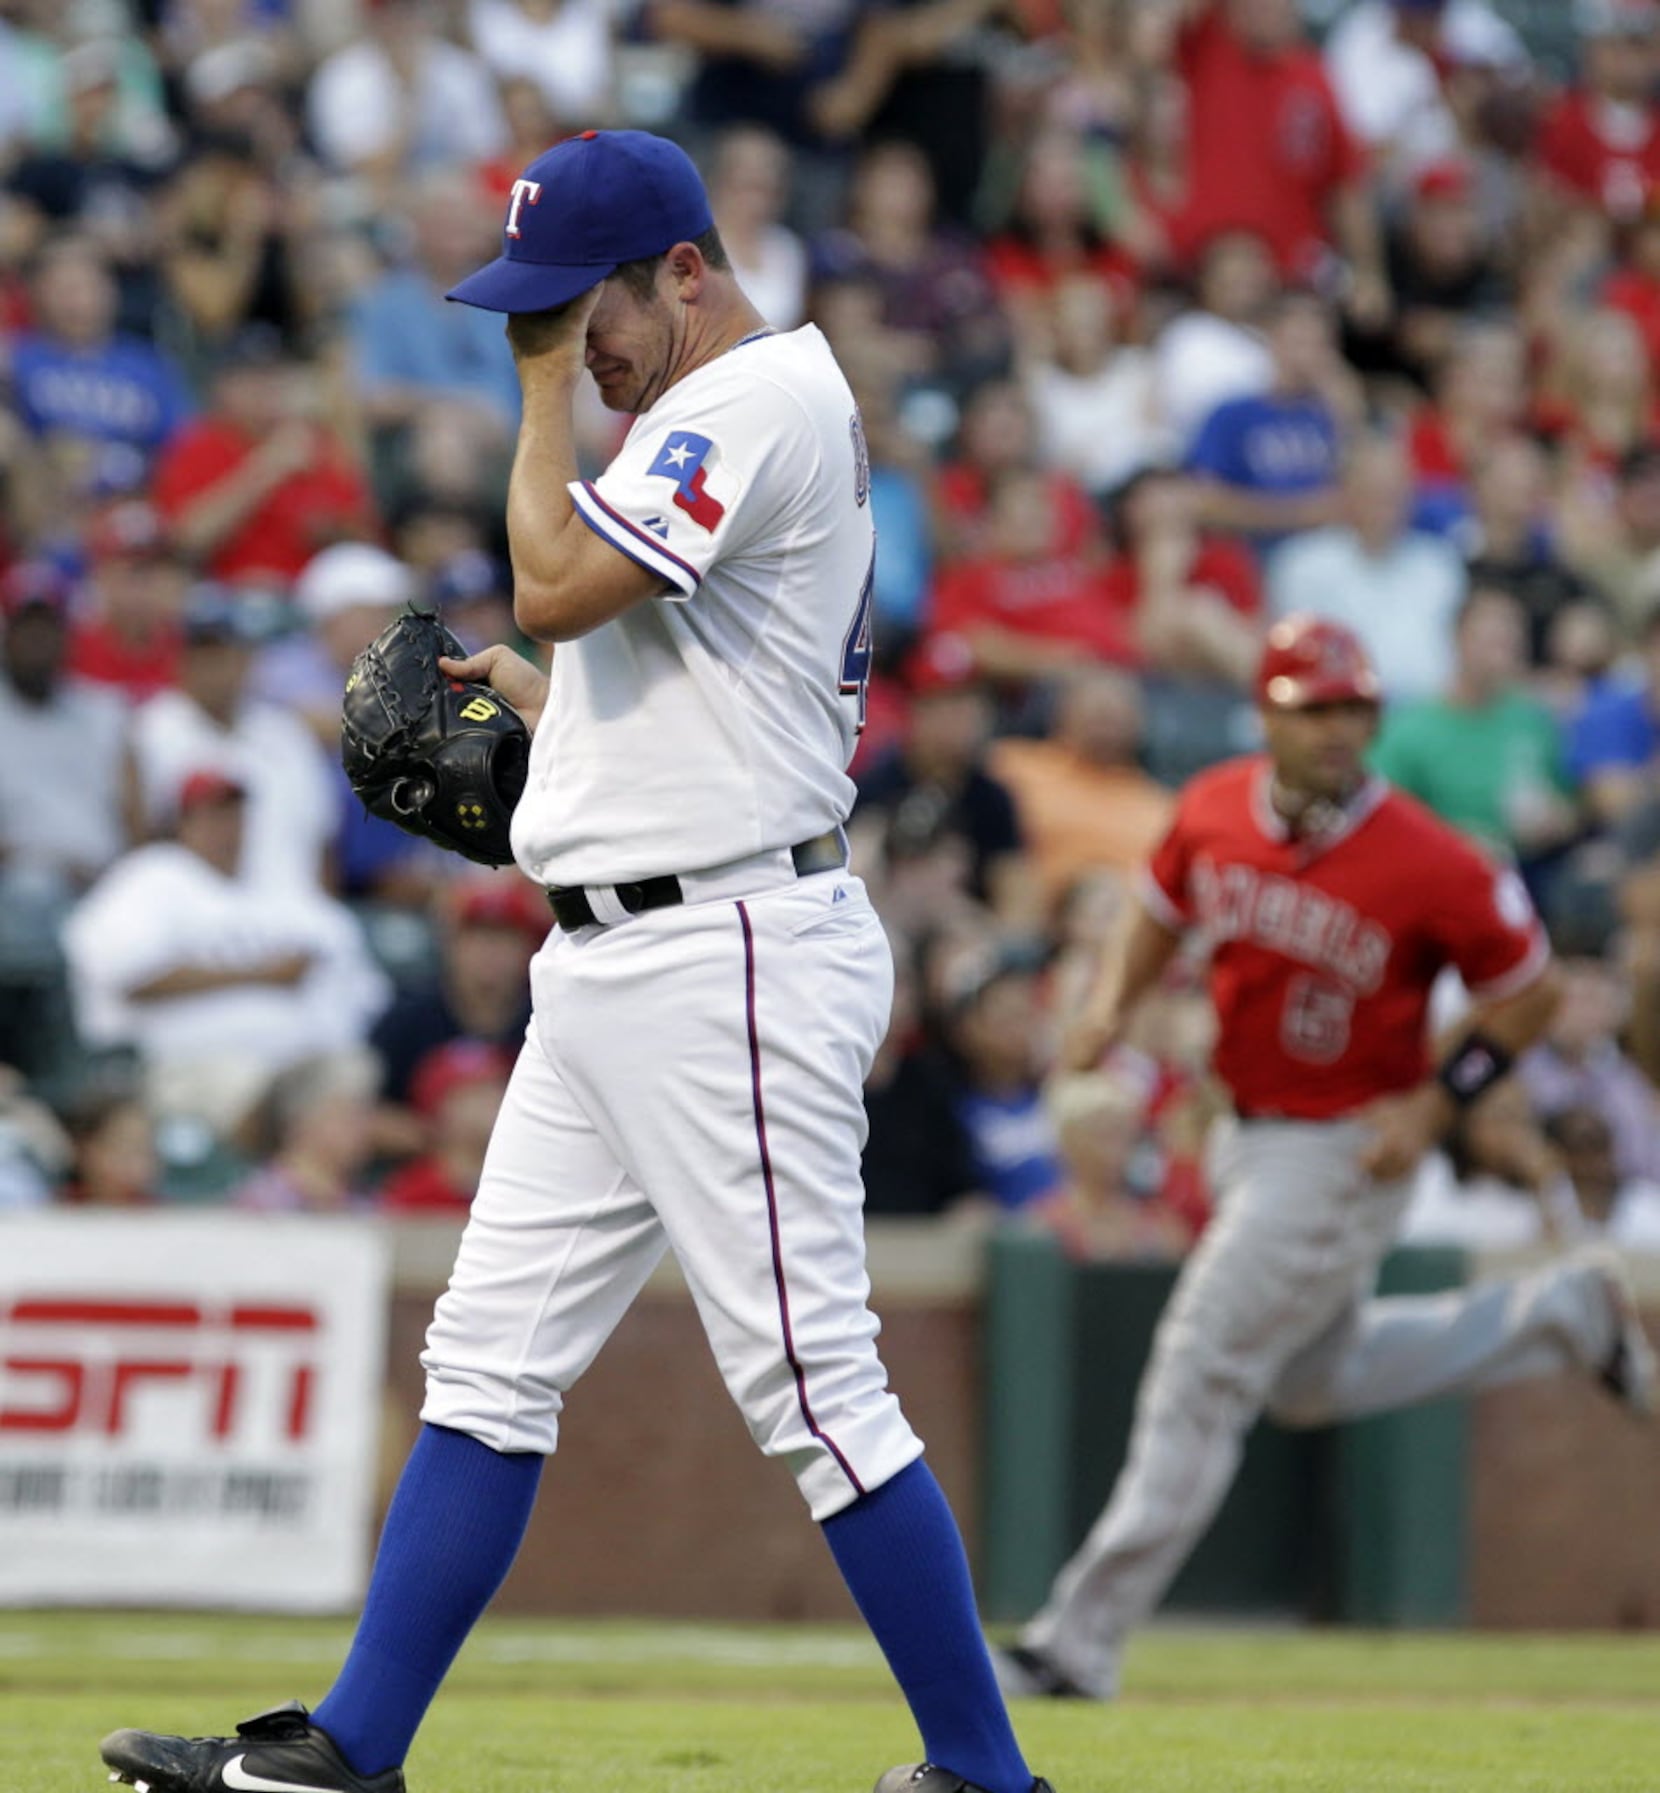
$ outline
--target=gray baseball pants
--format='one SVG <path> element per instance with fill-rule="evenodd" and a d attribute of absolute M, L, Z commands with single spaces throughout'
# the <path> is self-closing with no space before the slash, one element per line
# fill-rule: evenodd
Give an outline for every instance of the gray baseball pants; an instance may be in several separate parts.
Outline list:
<path fill-rule="evenodd" d="M 1521 1278 L 1428 1297 L 1371 1298 L 1376 1276 L 1410 1197 L 1410 1181 L 1374 1184 L 1358 1168 L 1365 1135 L 1357 1122 L 1220 1122 L 1210 1147 L 1219 1211 L 1183 1270 L 1160 1323 L 1139 1397 L 1128 1457 L 1107 1506 L 1020 1637 L 1086 1692 L 1105 1698 L 1116 1691 L 1119 1656 L 1129 1631 L 1150 1614 L 1216 1513 L 1238 1468 L 1245 1435 L 1262 1411 L 1294 1427 L 1321 1425 L 1511 1380 L 1602 1363 L 1614 1349 L 1618 1323 L 1606 1281 L 1593 1265 L 1563 1261 Z"/>

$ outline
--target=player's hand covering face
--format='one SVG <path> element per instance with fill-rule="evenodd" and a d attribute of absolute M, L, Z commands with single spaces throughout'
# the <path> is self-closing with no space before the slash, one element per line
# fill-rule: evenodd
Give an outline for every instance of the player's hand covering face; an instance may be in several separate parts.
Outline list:
<path fill-rule="evenodd" d="M 684 311 L 675 298 L 656 287 L 648 298 L 639 297 L 623 280 L 610 278 L 562 307 L 510 316 L 506 332 L 523 378 L 542 358 L 580 354 L 608 409 L 634 414 L 647 410 L 669 383 L 677 347 L 675 328 Z"/>
<path fill-rule="evenodd" d="M 520 363 L 564 351 L 578 352 L 584 348 L 592 316 L 601 299 L 606 283 L 602 282 L 563 305 L 539 312 L 511 314 L 507 319 L 506 334 L 516 360 Z"/>

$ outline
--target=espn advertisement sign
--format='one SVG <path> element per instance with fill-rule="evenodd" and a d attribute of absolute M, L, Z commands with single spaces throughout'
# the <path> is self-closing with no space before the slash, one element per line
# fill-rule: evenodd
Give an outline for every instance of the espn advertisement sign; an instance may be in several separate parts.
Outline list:
<path fill-rule="evenodd" d="M 234 1215 L 118 1215 L 62 1213 L 0 1219 L 0 1605 L 113 1604 L 232 1606 L 311 1612 L 351 1606 L 364 1586 L 376 1472 L 388 1294 L 388 1245 L 372 1226 L 348 1220 Z"/>

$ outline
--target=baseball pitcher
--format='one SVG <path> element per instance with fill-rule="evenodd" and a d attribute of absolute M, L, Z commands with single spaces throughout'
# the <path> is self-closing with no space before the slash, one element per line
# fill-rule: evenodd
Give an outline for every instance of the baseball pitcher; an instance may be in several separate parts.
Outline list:
<path fill-rule="evenodd" d="M 879 1793 L 1049 1793 L 1021 1759 L 982 1638 L 956 1524 L 886 1381 L 868 1301 L 861 1205 L 862 1083 L 887 1024 L 893 967 L 881 925 L 845 858 L 851 758 L 869 674 L 874 541 L 863 430 L 847 384 L 817 328 L 772 332 L 735 283 L 695 167 L 673 143 L 638 131 L 587 132 L 541 155 L 512 186 L 500 256 L 450 296 L 506 315 L 525 402 L 507 508 L 519 625 L 556 648 L 550 683 L 504 646 L 439 662 L 448 682 L 484 682 L 532 731 L 521 795 L 511 733 L 451 753 L 450 717 L 421 727 L 419 690 L 401 676 L 410 630 L 360 685 L 383 713 L 353 751 L 394 756 L 384 779 L 358 768 L 400 819 L 446 826 L 456 847 L 486 856 L 495 816 L 512 794 L 511 852 L 547 891 L 558 925 L 531 967 L 533 1018 L 500 1113 L 455 1269 L 427 1337 L 425 1425 L 391 1506 L 360 1626 L 342 1673 L 313 1716 L 296 1704 L 248 1721 L 234 1738 L 189 1740 L 122 1730 L 102 1744 L 115 1777 L 164 1793 L 401 1793 L 406 1750 L 454 1655 L 513 1561 L 570 1390 L 668 1249 L 678 1257 L 726 1383 L 758 1446 L 788 1466 L 913 1709 L 928 1761 L 884 1774 Z M 636 418 L 613 463 L 592 483 L 577 474 L 571 405 L 585 372 L 610 408 Z"/>
<path fill-rule="evenodd" d="M 1418 805 L 1365 771 L 1364 756 L 1378 718 L 1378 681 L 1356 636 L 1335 623 L 1293 616 L 1271 631 L 1256 684 L 1268 752 L 1212 768 L 1187 786 L 1124 929 L 1062 1051 L 1069 1069 L 1095 1068 L 1190 931 L 1210 945 L 1210 988 L 1220 1024 L 1214 1064 L 1234 1103 L 1211 1146 L 1218 1214 L 1183 1270 L 1160 1324 L 1139 1399 L 1128 1458 L 1106 1509 L 998 1670 L 1007 1693 L 1111 1698 L 1126 1637 L 1153 1609 L 1223 1501 L 1247 1431 L 1262 1410 L 1291 1425 L 1319 1425 L 1513 1379 L 1572 1367 L 1599 1376 L 1625 1405 L 1646 1415 L 1655 1400 L 1655 1364 L 1616 1264 L 1584 1255 L 1522 1279 L 1429 1298 L 1371 1299 L 1376 1272 L 1404 1212 L 1416 1163 L 1543 1030 L 1557 999 L 1547 944 L 1520 881 Z M 1475 1005 L 1455 1038 L 1428 1045 L 1426 1015 L 1432 983 L 1449 964 L 1463 977 Z"/>

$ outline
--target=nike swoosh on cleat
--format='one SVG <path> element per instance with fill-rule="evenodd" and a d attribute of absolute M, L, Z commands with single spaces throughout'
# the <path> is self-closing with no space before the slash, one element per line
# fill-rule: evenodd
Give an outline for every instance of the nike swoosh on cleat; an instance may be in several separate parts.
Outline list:
<path fill-rule="evenodd" d="M 268 1779 L 248 1771 L 243 1767 L 245 1753 L 234 1757 L 225 1763 L 220 1772 L 222 1784 L 236 1793 L 340 1793 L 339 1788 L 324 1788 L 285 1780 L 281 1781 Z"/>

